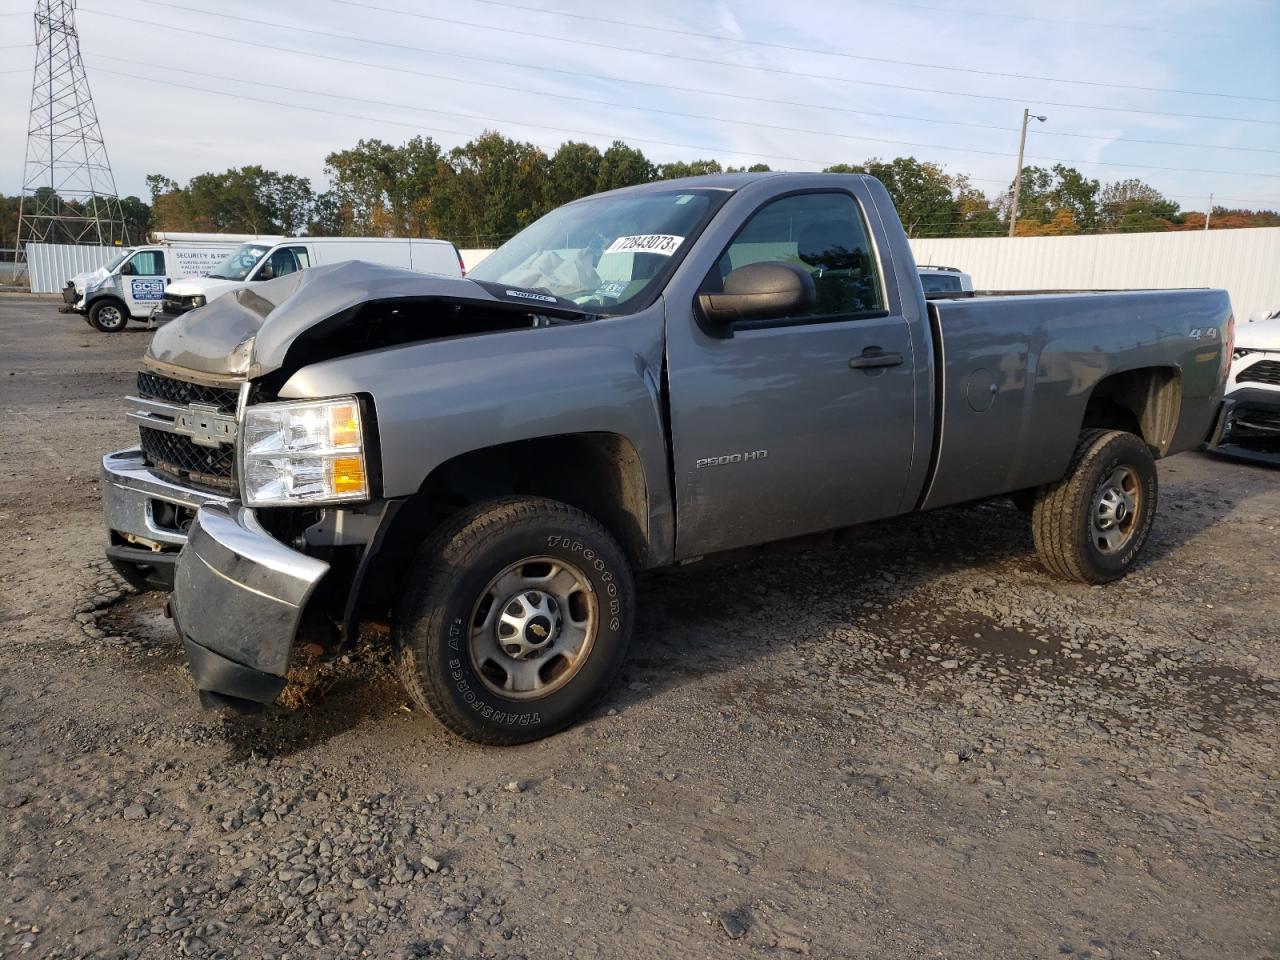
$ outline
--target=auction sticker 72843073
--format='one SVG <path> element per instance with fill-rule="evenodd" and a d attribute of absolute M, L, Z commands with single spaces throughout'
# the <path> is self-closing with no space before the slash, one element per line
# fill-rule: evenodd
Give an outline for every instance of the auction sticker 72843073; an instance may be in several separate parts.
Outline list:
<path fill-rule="evenodd" d="M 608 253 L 654 253 L 666 256 L 674 254 L 683 241 L 684 237 L 672 235 L 633 235 L 619 237 L 603 252 Z"/>

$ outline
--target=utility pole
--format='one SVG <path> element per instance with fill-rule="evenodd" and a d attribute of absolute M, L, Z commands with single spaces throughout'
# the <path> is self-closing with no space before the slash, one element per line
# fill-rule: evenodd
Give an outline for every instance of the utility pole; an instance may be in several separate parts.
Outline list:
<path fill-rule="evenodd" d="M 1213 196 L 1212 192 L 1209 196 L 1209 201 L 1205 221 L 1204 230 L 1207 231 L 1210 229 L 1210 223 L 1213 206 Z"/>
<path fill-rule="evenodd" d="M 1013 237 L 1015 233 L 1019 204 L 1021 184 L 1027 128 L 1031 117 L 1028 108 L 1024 108 L 1024 112 L 1021 126 L 1020 141 L 1010 214 L 1009 236 Z M 1042 115 L 1035 115 L 1035 119 L 1043 123 L 1048 118 Z"/>
<path fill-rule="evenodd" d="M 27 242 L 115 245 L 128 242 L 122 210 L 81 57 L 75 21 L 76 0 L 37 0 L 34 20 L 36 50 L 15 259 L 22 273 Z"/>

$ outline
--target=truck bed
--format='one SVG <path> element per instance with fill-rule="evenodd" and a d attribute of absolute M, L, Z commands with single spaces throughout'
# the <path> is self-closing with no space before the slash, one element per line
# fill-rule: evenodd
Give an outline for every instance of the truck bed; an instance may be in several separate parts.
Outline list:
<path fill-rule="evenodd" d="M 1102 380 L 1140 371 L 1161 371 L 1161 379 L 1177 384 L 1175 406 L 1147 439 L 1158 457 L 1195 447 L 1209 434 L 1216 408 L 1230 304 L 1225 292 L 1212 290 L 1140 291 L 983 294 L 930 300 L 928 307 L 936 366 L 932 470 L 920 503 L 926 509 L 1028 488 L 1058 479 L 1067 467 L 1078 431 L 1061 428 L 1064 423 L 1083 424 L 1089 399 Z"/>

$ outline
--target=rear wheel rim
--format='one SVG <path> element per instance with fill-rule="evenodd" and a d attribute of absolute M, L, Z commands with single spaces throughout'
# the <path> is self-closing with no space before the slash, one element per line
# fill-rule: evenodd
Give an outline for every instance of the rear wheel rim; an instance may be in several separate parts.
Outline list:
<path fill-rule="evenodd" d="M 1122 552 L 1130 545 L 1137 532 L 1143 504 L 1142 484 L 1136 470 L 1127 464 L 1115 468 L 1102 479 L 1095 490 L 1091 508 L 1091 535 L 1094 546 L 1103 554 L 1112 555 Z"/>
<path fill-rule="evenodd" d="M 471 665 L 490 693 L 514 700 L 539 700 L 561 689 L 577 675 L 590 656 L 598 632 L 599 614 L 596 595 L 583 571 L 562 559 L 541 556 L 527 558 L 509 565 L 492 578 L 474 604 L 470 621 L 468 644 Z"/>

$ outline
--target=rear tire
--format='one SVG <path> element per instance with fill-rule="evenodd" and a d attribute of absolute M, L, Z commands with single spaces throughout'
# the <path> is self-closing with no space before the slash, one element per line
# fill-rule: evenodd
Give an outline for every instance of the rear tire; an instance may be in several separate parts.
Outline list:
<path fill-rule="evenodd" d="M 1112 581 L 1126 574 L 1145 545 L 1154 519 L 1158 498 L 1157 470 L 1148 446 L 1137 436 L 1127 432 L 1092 429 L 1082 432 L 1065 477 L 1039 489 L 1032 512 L 1033 538 L 1042 563 L 1050 572 L 1065 579 L 1094 584 Z"/>
<path fill-rule="evenodd" d="M 88 318 L 90 325 L 101 332 L 108 333 L 121 332 L 125 327 L 128 320 L 128 313 L 119 301 L 104 299 L 94 303 L 89 311 Z"/>
<path fill-rule="evenodd" d="M 421 548 L 410 570 L 396 611 L 395 630 L 400 678 L 413 698 L 452 731 L 476 742 L 501 746 L 532 741 L 559 731 L 583 715 L 613 683 L 625 657 L 632 630 L 634 603 L 632 576 L 623 551 L 602 525 L 581 511 L 560 502 L 536 497 L 511 497 L 475 505 L 445 523 Z"/>

